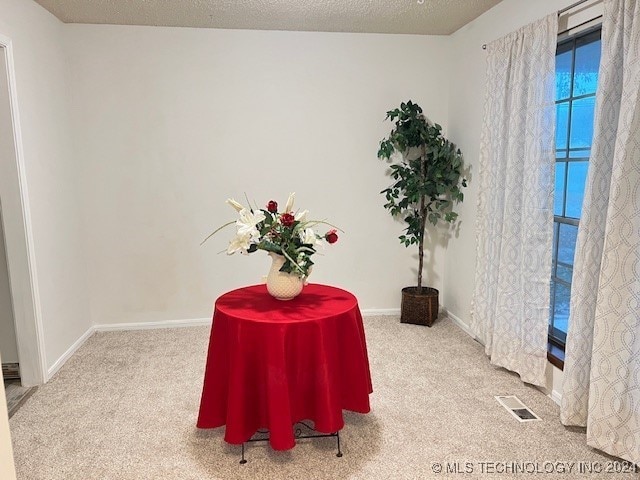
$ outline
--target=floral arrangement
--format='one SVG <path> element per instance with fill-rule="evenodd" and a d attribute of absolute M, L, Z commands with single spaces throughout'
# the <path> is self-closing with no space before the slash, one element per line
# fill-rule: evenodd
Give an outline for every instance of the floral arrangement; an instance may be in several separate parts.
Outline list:
<path fill-rule="evenodd" d="M 239 213 L 239 219 L 229 222 L 217 229 L 204 239 L 203 243 L 216 233 L 226 227 L 235 224 L 237 228 L 236 235 L 230 242 L 226 251 L 228 255 L 238 252 L 246 255 L 261 250 L 281 255 L 286 259 L 279 271 L 290 273 L 303 278 L 308 276 L 313 262 L 310 257 L 316 252 L 316 248 L 325 242 L 332 244 L 338 241 L 337 227 L 331 229 L 323 235 L 317 233 L 313 228 L 320 224 L 335 227 L 325 221 L 311 220 L 307 219 L 308 210 L 294 212 L 293 207 L 295 193 L 291 193 L 283 211 L 279 213 L 277 202 L 273 200 L 269 201 L 264 209 L 245 207 L 233 199 L 227 199 L 226 203 L 233 207 Z"/>

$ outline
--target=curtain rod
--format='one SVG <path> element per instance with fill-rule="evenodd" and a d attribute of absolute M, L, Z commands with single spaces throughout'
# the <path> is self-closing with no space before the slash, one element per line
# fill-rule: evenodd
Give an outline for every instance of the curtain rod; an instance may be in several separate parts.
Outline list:
<path fill-rule="evenodd" d="M 558 11 L 557 14 L 559 16 L 568 11 L 590 0 L 578 0 L 578 1 Z M 483 44 L 482 47 L 483 50 L 486 50 L 487 46 L 487 44 Z M 594 19 L 593 19 L 589 21 L 596 20 Z M 563 32 L 561 33 L 565 33 L 567 32 Z"/>
<path fill-rule="evenodd" d="M 559 16 L 568 11 L 590 0 L 580 0 L 558 11 L 558 16 Z"/>

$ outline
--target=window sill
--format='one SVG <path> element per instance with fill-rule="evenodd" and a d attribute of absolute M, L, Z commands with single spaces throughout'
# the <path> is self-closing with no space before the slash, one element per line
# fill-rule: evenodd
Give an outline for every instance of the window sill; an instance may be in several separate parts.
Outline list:
<path fill-rule="evenodd" d="M 564 364 L 565 354 L 564 350 L 555 345 L 548 343 L 548 349 L 547 358 L 550 363 L 562 371 L 564 368 Z"/>

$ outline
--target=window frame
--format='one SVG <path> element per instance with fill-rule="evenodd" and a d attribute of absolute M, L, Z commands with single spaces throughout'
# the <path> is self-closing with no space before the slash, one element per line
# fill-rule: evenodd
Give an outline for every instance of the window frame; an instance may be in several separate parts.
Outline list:
<path fill-rule="evenodd" d="M 567 37 L 559 39 L 556 51 L 556 58 L 563 53 L 573 51 L 571 62 L 571 77 L 568 98 L 556 99 L 555 104 L 568 104 L 566 135 L 566 147 L 562 149 L 556 149 L 556 163 L 565 163 L 562 208 L 561 215 L 555 215 L 555 204 L 554 208 L 554 243 L 552 247 L 552 264 L 550 308 L 550 313 L 548 329 L 548 360 L 557 367 L 562 369 L 564 365 L 564 353 L 566 345 L 566 334 L 554 326 L 555 304 L 555 290 L 558 283 L 571 289 L 571 283 L 558 276 L 558 266 L 571 267 L 572 271 L 574 266 L 558 261 L 558 257 L 560 238 L 560 226 L 563 224 L 577 226 L 581 219 L 567 216 L 567 199 L 569 172 L 569 163 L 589 161 L 593 142 L 590 147 L 571 148 L 571 136 L 572 106 L 574 101 L 586 98 L 595 98 L 597 92 L 573 96 L 576 61 L 576 51 L 579 47 L 601 40 L 602 34 L 602 25 L 598 24 Z M 582 151 L 588 152 L 588 156 L 571 156 Z M 559 156 L 562 152 L 563 156 Z"/>

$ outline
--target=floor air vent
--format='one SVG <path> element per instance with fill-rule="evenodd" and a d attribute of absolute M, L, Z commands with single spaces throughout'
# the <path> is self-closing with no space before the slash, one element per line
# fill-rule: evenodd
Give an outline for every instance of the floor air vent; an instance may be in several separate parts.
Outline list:
<path fill-rule="evenodd" d="M 514 395 L 508 396 L 495 396 L 496 400 L 520 422 L 537 421 L 542 420 L 537 415 L 524 404 Z"/>

